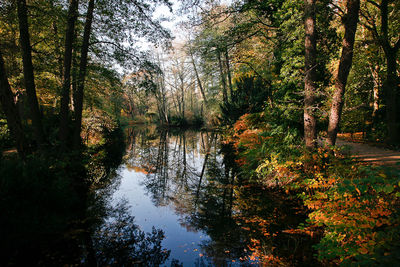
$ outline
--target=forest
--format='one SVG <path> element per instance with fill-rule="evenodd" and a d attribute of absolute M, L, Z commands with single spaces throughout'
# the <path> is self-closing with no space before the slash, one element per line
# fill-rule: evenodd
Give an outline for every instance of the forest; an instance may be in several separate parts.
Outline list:
<path fill-rule="evenodd" d="M 400 153 L 400 1 L 393 0 L 28 0 L 1 0 L 0 8 L 0 266 L 192 266 L 167 246 L 168 235 L 165 229 L 154 227 L 146 231 L 137 223 L 141 216 L 130 213 L 130 206 L 123 202 L 113 206 L 113 196 L 125 182 L 122 169 L 143 175 L 143 183 L 155 207 L 171 206 L 188 232 L 204 232 L 212 241 L 198 248 L 197 266 L 336 266 L 394 266 L 400 263 L 400 163 L 371 162 L 355 159 L 349 147 L 339 145 L 340 140 L 347 140 Z"/>

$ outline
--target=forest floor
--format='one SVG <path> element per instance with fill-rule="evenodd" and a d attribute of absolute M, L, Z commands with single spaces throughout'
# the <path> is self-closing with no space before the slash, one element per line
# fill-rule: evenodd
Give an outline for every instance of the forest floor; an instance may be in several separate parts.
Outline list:
<path fill-rule="evenodd" d="M 364 143 L 355 142 L 343 139 L 343 138 L 339 137 L 337 141 L 337 146 L 347 148 L 350 153 L 357 160 L 366 164 L 380 165 L 391 166 L 396 165 L 396 163 L 400 163 L 400 152 L 398 151 L 390 150 L 386 148 L 374 146 Z M 400 167 L 400 165 L 396 166 Z"/>

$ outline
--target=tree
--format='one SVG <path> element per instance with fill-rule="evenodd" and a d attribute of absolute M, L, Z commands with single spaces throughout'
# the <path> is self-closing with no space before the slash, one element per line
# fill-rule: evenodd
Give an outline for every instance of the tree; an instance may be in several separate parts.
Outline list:
<path fill-rule="evenodd" d="M 156 99 L 158 113 L 159 115 L 159 119 L 161 120 L 162 124 L 168 124 L 169 122 L 168 114 L 169 114 L 166 88 L 165 79 L 165 75 L 162 70 L 163 66 L 163 63 L 160 54 L 157 54 L 157 58 L 156 60 L 158 67 L 154 66 L 152 67 L 153 71 L 153 75 L 151 75 L 151 76 L 154 81 L 154 86 L 152 86 L 153 90 L 152 91 Z"/>
<path fill-rule="evenodd" d="M 228 47 L 225 47 L 225 59 L 226 69 L 227 77 L 231 99 L 232 101 L 233 90 L 232 79 L 231 74 L 230 63 Z"/>
<path fill-rule="evenodd" d="M 390 144 L 400 143 L 400 128 L 399 117 L 400 109 L 397 103 L 398 101 L 400 89 L 399 88 L 399 78 L 397 72 L 397 53 L 400 48 L 400 38 L 397 37 L 400 27 L 398 23 L 399 6 L 397 1 L 383 0 L 379 3 L 375 1 L 366 1 L 369 5 L 378 10 L 380 21 L 380 28 L 374 16 L 373 11 L 371 12 L 368 5 L 363 9 L 361 14 L 366 21 L 363 25 L 371 31 L 375 40 L 382 48 L 385 54 L 387 70 L 385 79 L 383 83 L 383 90 L 385 95 L 386 111 L 386 120 L 388 133 L 387 140 Z M 392 21 L 389 20 L 391 17 Z"/>
<path fill-rule="evenodd" d="M 189 88 L 194 82 L 191 75 L 191 71 L 186 61 L 186 53 L 179 53 L 178 51 L 174 51 L 171 55 L 171 64 L 170 71 L 172 79 L 169 84 L 174 93 L 175 99 L 177 106 L 179 115 L 178 115 L 181 119 L 185 119 L 186 103 L 187 92 Z"/>
<path fill-rule="evenodd" d="M 223 99 L 223 103 L 227 103 L 228 102 L 228 98 L 226 80 L 226 76 L 223 67 L 223 65 L 221 57 L 221 49 L 217 48 L 216 50 L 216 54 L 218 61 L 219 70 L 222 87 Z"/>
<path fill-rule="evenodd" d="M 77 90 L 74 95 L 75 120 L 74 125 L 73 143 L 75 148 L 79 146 L 80 140 L 80 132 L 82 124 L 82 113 L 84 106 L 85 78 L 87 74 L 87 65 L 90 64 L 90 60 L 99 59 L 107 61 L 107 64 L 111 64 L 123 66 L 126 68 L 136 68 L 146 61 L 147 55 L 137 50 L 135 39 L 139 36 L 157 44 L 162 44 L 168 41 L 170 37 L 169 33 L 161 26 L 159 21 L 152 18 L 153 6 L 152 4 L 163 3 L 170 7 L 169 1 L 160 1 L 154 0 L 148 1 L 138 1 L 118 0 L 112 1 L 100 0 L 94 1 L 90 0 L 88 5 L 85 26 L 81 48 L 79 69 L 77 85 Z M 89 54 L 89 48 L 93 53 Z"/>
<path fill-rule="evenodd" d="M 79 0 L 70 0 L 68 15 L 67 25 L 66 29 L 65 38 L 63 68 L 63 80 L 61 96 L 60 117 L 60 126 L 59 133 L 61 142 L 64 147 L 67 145 L 66 143 L 68 135 L 69 113 L 69 102 L 70 96 L 71 76 L 72 53 L 75 31 L 75 25 L 78 15 L 78 6 Z"/>
<path fill-rule="evenodd" d="M 86 20 L 84 29 L 83 42 L 81 48 L 81 58 L 79 71 L 78 78 L 78 82 L 77 91 L 74 95 L 75 97 L 74 101 L 75 109 L 75 124 L 73 136 L 73 145 L 75 149 L 79 148 L 81 141 L 80 132 L 81 134 L 82 118 L 83 103 L 84 91 L 84 87 L 87 67 L 89 44 L 90 39 L 92 26 L 93 16 L 95 1 L 93 0 L 89 0 L 88 8 L 87 9 Z"/>
<path fill-rule="evenodd" d="M 26 149 L 26 142 L 20 116 L 16 106 L 14 102 L 14 95 L 9 84 L 7 76 L 4 62 L 1 49 L 0 47 L 0 102 L 7 119 L 7 123 L 9 128 L 12 135 L 15 139 L 17 150 L 21 158 L 25 158 L 27 152 Z"/>
<path fill-rule="evenodd" d="M 191 46 L 191 41 L 189 41 L 188 44 L 188 50 L 193 68 L 196 78 L 198 87 L 199 87 L 201 93 L 203 98 L 203 100 L 206 106 L 207 106 L 207 98 L 205 94 L 205 90 L 202 84 L 202 81 L 201 81 L 199 72 L 196 65 L 194 55 L 193 50 Z"/>
<path fill-rule="evenodd" d="M 316 13 L 315 0 L 305 0 L 305 73 L 304 102 L 304 128 L 305 144 L 308 149 L 313 149 L 316 145 L 317 137 L 317 133 L 315 113 L 315 103 L 317 87 L 316 82 L 316 60 L 317 56 L 316 45 Z"/>
<path fill-rule="evenodd" d="M 200 22 L 192 22 L 192 24 L 189 28 L 190 31 L 197 30 L 197 32 L 194 41 L 188 41 L 189 49 L 189 54 L 192 58 L 196 50 L 201 52 L 203 59 L 209 58 L 216 62 L 214 71 L 219 73 L 219 79 L 220 89 L 222 93 L 222 100 L 225 105 L 229 99 L 229 93 L 231 96 L 233 91 L 232 76 L 230 66 L 229 47 L 234 46 L 236 42 L 240 42 L 238 39 L 239 34 L 231 32 L 232 27 L 234 27 L 231 16 L 235 13 L 230 9 L 232 8 L 216 4 L 204 8 L 199 18 Z M 199 71 L 193 58 L 192 60 L 196 76 L 198 76 Z M 203 91 L 203 86 L 200 80 L 198 78 L 198 83 L 203 96 L 204 97 Z"/>
<path fill-rule="evenodd" d="M 338 71 L 335 84 L 335 89 L 332 101 L 329 119 L 329 123 L 327 133 L 327 144 L 331 146 L 335 145 L 337 135 L 341 118 L 344 100 L 344 96 L 347 80 L 352 64 L 354 43 L 358 20 L 359 15 L 360 1 L 358 0 L 347 0 L 347 13 L 343 19 L 344 21 L 345 34 L 343 40 L 342 54 L 340 59 Z"/>
<path fill-rule="evenodd" d="M 388 131 L 388 142 L 393 144 L 396 143 L 400 143 L 400 135 L 399 108 L 398 104 L 399 94 L 399 79 L 397 73 L 397 53 L 400 48 L 400 38 L 397 38 L 394 44 L 391 43 L 391 39 L 389 36 L 388 22 L 389 6 L 389 0 L 382 0 L 380 7 L 381 17 L 381 32 L 379 35 L 379 42 L 383 49 L 386 57 L 387 65 L 387 75 L 383 85 L 386 96 L 386 115 Z M 397 31 L 398 33 L 399 28 L 398 26 Z"/>
<path fill-rule="evenodd" d="M 43 146 L 45 143 L 45 135 L 43 130 L 42 121 L 41 115 L 37 98 L 34 74 L 34 70 L 32 62 L 31 48 L 29 32 L 29 28 L 27 14 L 27 9 L 26 0 L 17 0 L 17 9 L 19 25 L 20 38 L 20 42 L 22 54 L 23 66 L 24 78 L 29 107 L 32 120 L 34 135 L 37 142 L 39 146 Z"/>

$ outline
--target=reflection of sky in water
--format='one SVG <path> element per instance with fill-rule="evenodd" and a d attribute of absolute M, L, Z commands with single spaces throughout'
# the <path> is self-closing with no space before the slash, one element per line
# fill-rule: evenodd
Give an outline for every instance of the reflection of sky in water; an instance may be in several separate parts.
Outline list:
<path fill-rule="evenodd" d="M 182 227 L 179 223 L 179 216 L 175 214 L 173 208 L 169 206 L 162 206 L 156 207 L 148 196 L 142 183 L 146 175 L 142 173 L 128 170 L 124 166 L 120 174 L 122 177 L 120 188 L 114 195 L 115 200 L 125 198 L 131 206 L 132 213 L 135 217 L 135 221 L 141 228 L 144 232 L 150 232 L 153 226 L 164 231 L 166 237 L 163 241 L 163 247 L 171 250 L 171 254 L 169 260 L 173 259 L 177 259 L 186 266 L 192 266 L 201 252 L 198 244 L 204 240 L 210 239 L 204 233 L 198 232 L 188 232 L 186 228 Z"/>

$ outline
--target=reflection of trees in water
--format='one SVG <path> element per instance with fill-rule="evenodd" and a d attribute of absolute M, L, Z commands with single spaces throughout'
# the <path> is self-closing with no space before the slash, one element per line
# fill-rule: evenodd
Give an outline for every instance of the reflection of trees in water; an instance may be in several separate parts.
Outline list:
<path fill-rule="evenodd" d="M 2 182 L 0 205 L 1 209 L 0 230 L 0 266 L 139 266 L 155 266 L 164 262 L 169 257 L 169 251 L 163 250 L 160 245 L 164 236 L 162 231 L 153 229 L 152 233 L 146 234 L 139 230 L 132 216 L 127 215 L 126 206 L 121 204 L 114 208 L 109 205 L 111 196 L 120 179 L 117 175 L 117 170 L 122 158 L 124 151 L 123 137 L 120 132 L 110 132 L 105 134 L 110 140 L 90 153 L 90 157 L 82 155 L 82 162 L 75 160 L 60 162 L 55 162 L 49 167 L 49 162 L 41 159 L 30 159 L 26 164 L 21 166 L 9 163 L 8 167 L 1 164 L 0 169 L 2 173 L 11 178 L 8 185 Z M 16 169 L 11 173 L 11 167 Z M 5 192 L 3 186 L 9 189 Z"/>
<path fill-rule="evenodd" d="M 130 141 L 131 144 L 135 143 L 127 153 L 126 162 L 127 167 L 146 174 L 146 178 L 144 184 L 155 205 L 157 206 L 164 205 L 168 205 L 170 201 L 176 199 L 176 195 L 186 194 L 198 185 L 198 181 L 200 174 L 198 170 L 201 163 L 201 154 L 205 154 L 206 148 L 199 146 L 198 138 L 200 138 L 196 132 L 186 132 L 175 134 L 165 131 L 161 131 L 157 139 L 150 139 L 146 136 L 147 132 L 138 132 L 135 136 L 135 141 Z"/>
<path fill-rule="evenodd" d="M 151 164 L 154 168 L 154 172 L 147 174 L 144 184 L 155 205 L 167 205 L 172 203 L 176 213 L 180 215 L 180 224 L 190 231 L 203 231 L 212 239 L 202 244 L 203 251 L 213 262 L 217 266 L 224 266 L 232 259 L 238 259 L 245 256 L 245 239 L 243 235 L 244 231 L 238 226 L 232 217 L 232 209 L 234 200 L 233 187 L 236 170 L 230 166 L 233 160 L 228 157 L 221 157 L 219 146 L 219 137 L 216 133 L 201 132 L 186 132 L 176 134 L 161 132 L 157 143 L 145 144 L 157 148 L 154 150 L 138 145 L 134 148 L 136 152 L 134 161 Z M 152 152 L 145 155 L 149 158 L 139 158 L 144 155 L 146 150 Z"/>
<path fill-rule="evenodd" d="M 161 243 L 165 236 L 163 231 L 153 228 L 150 233 L 146 233 L 140 230 L 138 225 L 135 224 L 134 217 L 130 215 L 129 208 L 126 201 L 122 201 L 114 206 L 107 206 L 106 201 L 98 202 L 89 208 L 102 212 L 98 213 L 92 211 L 86 219 L 89 223 L 83 222 L 82 226 L 81 237 L 83 241 L 84 256 L 82 260 L 87 266 L 157 266 L 164 263 L 169 257 L 171 251 L 162 248 Z"/>
<path fill-rule="evenodd" d="M 164 234 L 162 230 L 153 229 L 151 233 L 144 233 L 134 222 L 134 218 L 128 211 L 129 207 L 126 201 L 120 202 L 115 206 L 111 206 L 111 196 L 120 180 L 117 170 L 122 160 L 123 152 L 125 144 L 120 146 L 121 150 L 114 146 L 106 146 L 105 151 L 107 155 L 102 162 L 94 167 L 103 170 L 99 172 L 93 171 L 93 173 L 102 173 L 101 179 L 95 179 L 91 188 L 94 189 L 89 195 L 88 209 L 87 209 L 85 221 L 82 226 L 84 227 L 83 236 L 86 253 L 85 262 L 91 266 L 156 266 L 164 263 L 169 256 L 170 251 L 162 249 L 161 243 L 164 238 Z M 135 143 L 135 138 L 128 131 L 128 137 Z M 123 140 L 120 135 L 118 140 Z M 134 148 L 130 142 L 128 145 Z"/>
<path fill-rule="evenodd" d="M 145 128 L 144 129 L 140 128 L 138 130 L 131 128 L 127 128 L 127 146 L 128 148 L 125 155 L 125 163 L 127 168 L 130 169 L 147 174 L 148 173 L 154 172 L 154 164 L 153 160 L 147 160 L 152 159 L 157 149 L 155 146 L 157 143 L 158 138 L 153 129 Z"/>
<path fill-rule="evenodd" d="M 169 145 L 167 131 L 160 132 L 158 138 L 153 138 L 154 135 L 145 130 L 140 129 L 131 134 L 130 146 L 125 157 L 125 163 L 128 169 L 131 169 L 137 172 L 141 172 L 147 175 L 156 176 L 157 179 L 148 180 L 149 184 L 146 185 L 151 195 L 158 197 L 153 198 L 154 205 L 164 205 L 168 199 L 165 188 L 168 187 L 169 174 L 168 169 L 164 167 L 169 165 Z"/>
<path fill-rule="evenodd" d="M 205 181 L 196 193 L 195 208 L 192 212 L 187 215 L 185 219 L 187 224 L 193 225 L 196 229 L 200 229 L 206 232 L 210 236 L 211 240 L 202 243 L 201 247 L 207 256 L 211 258 L 215 266 L 228 266 L 231 260 L 238 260 L 246 256 L 246 236 L 241 228 L 232 217 L 232 209 L 234 201 L 233 187 L 233 183 L 235 179 L 236 173 L 225 154 L 222 162 L 218 161 L 217 153 L 212 152 L 205 164 Z M 242 262 L 243 265 L 247 264 Z"/>
<path fill-rule="evenodd" d="M 211 238 L 200 245 L 205 256 L 202 261 L 211 260 L 210 264 L 217 266 L 228 266 L 232 260 L 239 261 L 244 265 L 254 263 L 248 259 L 255 255 L 271 264 L 300 265 L 304 262 L 314 264 L 311 260 L 313 251 L 310 249 L 312 242 L 308 237 L 289 235 L 286 230 L 295 228 L 305 219 L 297 214 L 299 206 L 296 198 L 288 199 L 287 193 L 274 189 L 267 189 L 250 182 L 248 178 L 240 176 L 240 170 L 235 163 L 234 149 L 228 145 L 221 145 L 217 133 L 197 133 L 193 132 L 175 133 L 161 132 L 158 139 L 145 142 L 136 142 L 135 153 L 130 155 L 135 159 L 128 159 L 129 162 L 135 161 L 141 169 L 150 164 L 152 171 L 147 173 L 144 184 L 155 205 L 164 205 L 173 204 L 176 213 L 180 215 L 180 224 L 189 231 L 203 231 Z M 150 140 L 146 136 L 137 136 L 137 140 Z"/>
<path fill-rule="evenodd" d="M 156 230 L 153 226 L 152 233 L 143 233 L 134 222 L 134 217 L 129 214 L 128 207 L 125 201 L 117 205 L 107 218 L 106 222 L 97 229 L 93 235 L 92 240 L 97 266 L 157 266 L 164 263 L 169 258 L 170 251 L 161 248 L 161 243 L 164 238 L 164 234 L 162 230 Z"/>

